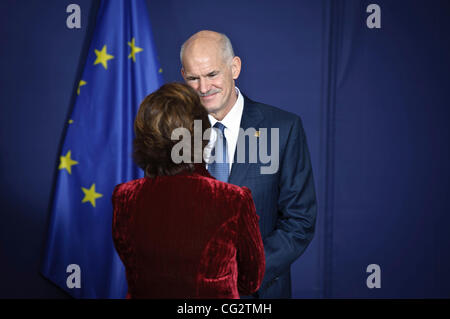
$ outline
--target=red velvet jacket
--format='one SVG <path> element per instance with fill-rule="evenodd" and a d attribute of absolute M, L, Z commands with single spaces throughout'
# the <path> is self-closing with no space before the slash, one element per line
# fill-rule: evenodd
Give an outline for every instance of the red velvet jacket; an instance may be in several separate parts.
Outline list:
<path fill-rule="evenodd" d="M 239 298 L 239 294 L 246 295 L 256 292 L 262 281 L 265 268 L 264 250 L 258 223 L 259 218 L 256 213 L 250 190 L 245 187 L 240 187 L 215 180 L 202 165 L 196 164 L 195 172 L 152 178 L 143 178 L 117 185 L 112 197 L 114 210 L 113 225 L 113 238 L 116 249 L 125 266 L 128 285 L 128 298 Z"/>

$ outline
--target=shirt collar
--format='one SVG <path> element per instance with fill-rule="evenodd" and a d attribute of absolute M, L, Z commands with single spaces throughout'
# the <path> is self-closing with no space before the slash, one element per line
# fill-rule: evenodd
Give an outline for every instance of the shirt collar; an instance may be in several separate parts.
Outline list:
<path fill-rule="evenodd" d="M 236 86 L 235 88 L 236 92 L 238 96 L 238 97 L 235 103 L 231 109 L 224 118 L 220 121 L 224 126 L 232 131 L 238 131 L 240 126 L 240 121 L 242 116 L 244 104 L 244 100 L 243 96 L 240 91 Z M 218 122 L 212 115 L 208 115 L 211 125 L 212 127 L 217 122 Z"/>

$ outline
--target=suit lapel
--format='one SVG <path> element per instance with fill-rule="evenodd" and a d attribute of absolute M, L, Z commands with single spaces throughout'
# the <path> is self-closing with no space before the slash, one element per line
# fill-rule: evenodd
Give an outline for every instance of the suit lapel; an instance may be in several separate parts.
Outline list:
<path fill-rule="evenodd" d="M 252 101 L 244 95 L 244 106 L 240 126 L 244 131 L 249 128 L 254 128 L 257 130 L 259 129 L 258 125 L 264 118 L 261 112 L 257 107 L 255 102 Z M 242 185 L 242 183 L 245 179 L 246 173 L 249 167 L 249 163 L 237 163 L 237 146 L 234 155 L 234 159 L 231 170 L 229 179 L 229 183 L 237 185 Z M 237 145 L 240 143 L 245 143 L 245 137 L 239 136 L 238 138 Z M 248 145 L 246 142 L 245 147 L 246 154 L 249 152 Z"/>

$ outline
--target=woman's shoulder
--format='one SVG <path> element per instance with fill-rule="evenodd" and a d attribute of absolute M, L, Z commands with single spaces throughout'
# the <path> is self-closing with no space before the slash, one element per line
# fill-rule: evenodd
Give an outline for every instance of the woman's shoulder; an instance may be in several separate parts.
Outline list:
<path fill-rule="evenodd" d="M 145 182 L 145 178 L 139 178 L 141 179 L 137 179 L 122 183 L 116 185 L 113 192 L 113 198 L 119 198 L 128 197 L 129 193 L 133 193 L 139 189 L 144 183 Z"/>
<path fill-rule="evenodd" d="M 215 178 L 203 177 L 199 180 L 202 183 L 209 186 L 210 191 L 214 193 L 222 194 L 221 198 L 231 197 L 235 200 L 239 200 L 252 198 L 251 191 L 248 187 L 244 186 L 240 186 L 216 180 Z M 223 196 L 225 194 L 230 196 Z"/>

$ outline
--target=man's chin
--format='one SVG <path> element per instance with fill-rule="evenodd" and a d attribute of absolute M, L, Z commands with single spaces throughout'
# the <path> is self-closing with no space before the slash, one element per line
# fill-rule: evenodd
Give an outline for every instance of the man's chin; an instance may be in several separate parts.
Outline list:
<path fill-rule="evenodd" d="M 204 108 L 206 109 L 208 113 L 213 115 L 214 114 L 220 110 L 220 107 L 219 107 L 215 105 L 208 105 L 203 104 Z"/>

